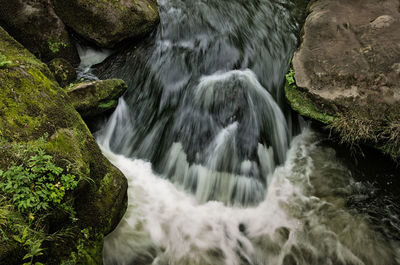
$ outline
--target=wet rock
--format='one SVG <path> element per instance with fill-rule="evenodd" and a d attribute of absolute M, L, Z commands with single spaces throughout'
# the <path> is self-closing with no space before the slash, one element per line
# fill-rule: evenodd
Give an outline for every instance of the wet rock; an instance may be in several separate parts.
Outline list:
<path fill-rule="evenodd" d="M 79 57 L 74 44 L 68 33 L 64 24 L 55 13 L 49 0 L 39 0 L 35 1 L 29 0 L 0 0 L 0 23 L 13 37 L 27 48 L 31 52 L 43 61 L 47 62 L 55 58 L 64 58 L 76 66 L 79 62 Z"/>
<path fill-rule="evenodd" d="M 77 76 L 76 70 L 75 69 L 67 60 L 60 58 L 56 58 L 49 62 L 48 65 L 49 68 L 53 74 L 60 86 L 64 87 L 76 80 Z"/>
<path fill-rule="evenodd" d="M 68 237 L 55 236 L 46 246 L 42 258 L 46 260 L 46 264 L 101 264 L 101 252 L 104 235 L 108 233 L 115 228 L 126 208 L 126 198 L 127 182 L 122 173 L 116 168 L 103 156 L 92 135 L 78 113 L 68 101 L 68 96 L 55 80 L 47 66 L 36 58 L 13 39 L 0 26 L 0 53 L 12 63 L 8 66 L 0 69 L 0 123 L 1 151 L 12 143 L 42 148 L 55 159 L 55 164 L 64 168 L 68 167 L 71 173 L 84 179 L 90 179 L 90 181 L 82 181 L 71 195 L 76 213 L 76 221 L 69 219 L 56 225 L 68 232 Z M 14 249 L 1 246 L 0 257 L 0 264 L 22 264 L 22 256 L 18 263 L 11 263 L 10 253 L 14 256 L 20 253 Z M 0 158 L 0 169 L 5 170 L 14 162 L 21 163 L 13 152 L 7 155 L 1 153 Z M 65 262 L 74 251 L 78 254 L 78 247 L 87 254 L 76 255 L 74 261 Z M 6 237 L 13 238 L 13 231 L 3 230 L 7 233 Z M 12 239 L 0 244 L 16 244 Z M 84 238 L 80 230 L 87 228 Z M 48 134 L 46 142 L 40 138 Z M 9 248 L 11 252 L 4 253 Z"/>
<path fill-rule="evenodd" d="M 284 265 L 296 265 L 298 264 L 293 256 L 294 255 L 289 254 L 285 255 L 285 256 L 282 263 Z"/>
<path fill-rule="evenodd" d="M 280 227 L 276 229 L 274 233 L 274 239 L 281 245 L 282 245 L 287 242 L 288 238 L 289 240 L 290 233 L 290 229 L 286 227 Z"/>
<path fill-rule="evenodd" d="M 292 62 L 295 75 L 296 86 L 286 86 L 286 95 L 293 108 L 302 114 L 327 124 L 339 134 L 344 142 L 355 143 L 366 143 L 374 146 L 396 159 L 400 158 L 400 75 L 398 69 L 400 58 L 400 13 L 398 12 L 400 4 L 398 0 L 385 0 L 381 1 L 367 0 L 363 1 L 329 0 L 319 0 L 311 3 L 309 7 L 310 12 L 303 28 L 302 42 L 295 54 Z"/>
<path fill-rule="evenodd" d="M 159 20 L 157 4 L 155 0 L 126 0 L 122 1 L 106 0 L 102 1 L 90 0 L 86 1 L 72 0 L 68 1 L 62 0 L 50 0 L 53 2 L 56 12 L 60 17 L 64 23 L 73 29 L 79 34 L 85 38 L 94 42 L 101 47 L 112 47 L 119 42 L 125 39 L 141 36 L 148 33 L 154 29 Z"/>
<path fill-rule="evenodd" d="M 105 80 L 86 82 L 80 83 L 67 89 L 67 92 L 73 105 L 78 112 L 85 118 L 96 116 L 103 113 L 116 107 L 118 103 L 118 98 L 124 93 L 127 88 L 127 86 L 123 80 L 117 79 L 109 79 Z"/>

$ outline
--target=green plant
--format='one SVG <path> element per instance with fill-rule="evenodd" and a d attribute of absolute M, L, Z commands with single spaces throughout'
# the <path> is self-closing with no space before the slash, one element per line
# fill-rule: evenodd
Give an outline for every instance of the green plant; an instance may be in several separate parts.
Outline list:
<path fill-rule="evenodd" d="M 322 104 L 320 109 L 317 107 L 313 101 L 305 91 L 298 87 L 297 87 L 295 79 L 295 72 L 291 67 L 289 71 L 286 75 L 285 92 L 286 98 L 293 110 L 294 110 L 303 116 L 315 119 L 325 124 L 329 124 L 336 118 L 332 114 L 328 113 L 324 110 L 326 104 Z"/>
<path fill-rule="evenodd" d="M 67 47 L 67 44 L 63 42 L 59 41 L 54 41 L 56 42 L 50 41 L 48 41 L 49 48 L 53 53 L 57 53 L 59 52 L 61 48 L 63 48 Z"/>
<path fill-rule="evenodd" d="M 5 68 L 11 65 L 12 63 L 11 61 L 7 60 L 6 56 L 5 56 L 0 53 L 0 69 Z"/>
<path fill-rule="evenodd" d="M 23 258 L 23 260 L 30 260 L 22 265 L 42 265 L 42 263 L 38 262 L 33 263 L 33 260 L 35 257 L 43 255 L 43 250 L 41 247 L 43 240 L 41 239 L 32 238 L 31 233 L 29 233 L 29 231 L 28 227 L 25 227 L 21 235 L 14 235 L 13 237 L 15 241 L 16 241 L 22 245 L 26 248 L 28 252 Z"/>
<path fill-rule="evenodd" d="M 75 213 L 72 207 L 63 200 L 67 191 L 75 189 L 78 182 L 75 176 L 70 174 L 63 174 L 63 169 L 55 165 L 52 161 L 52 156 L 46 154 L 43 150 L 39 149 L 36 154 L 32 155 L 24 165 L 13 166 L 6 171 L 0 170 L 0 191 L 7 196 L 9 196 L 20 212 L 25 213 L 29 212 L 33 214 L 48 209 L 51 207 L 60 209 L 68 213 L 73 217 Z"/>
<path fill-rule="evenodd" d="M 294 76 L 295 73 L 293 69 L 291 68 L 290 67 L 289 73 L 286 74 L 286 79 L 287 83 L 289 86 L 294 85 L 295 85 L 295 81 Z"/>
<path fill-rule="evenodd" d="M 78 181 L 77 177 L 68 173 L 71 168 L 71 162 L 66 160 L 61 160 L 65 170 L 55 164 L 53 157 L 45 153 L 39 146 L 45 145 L 47 141 L 48 135 L 45 135 L 39 139 L 38 145 L 31 145 L 14 143 L 10 143 L 0 137 L 0 156 L 7 157 L 11 155 L 12 159 L 3 159 L 3 165 L 9 163 L 11 166 L 6 170 L 0 170 L 0 234 L 2 242 L 15 242 L 25 251 L 22 263 L 31 265 L 41 265 L 37 258 L 45 254 L 45 249 L 42 248 L 42 242 L 49 242 L 72 236 L 68 229 L 57 231 L 48 235 L 49 227 L 49 220 L 54 217 L 59 218 L 62 212 L 61 218 L 68 216 L 73 223 L 76 219 L 75 212 L 68 194 L 77 187 Z"/>

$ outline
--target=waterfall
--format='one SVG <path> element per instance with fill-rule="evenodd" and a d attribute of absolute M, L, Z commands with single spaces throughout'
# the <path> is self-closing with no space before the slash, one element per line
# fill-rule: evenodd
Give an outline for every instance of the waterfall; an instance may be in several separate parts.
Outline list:
<path fill-rule="evenodd" d="M 217 201 L 212 201 L 202 204 L 190 193 L 184 192 L 169 181 L 154 173 L 149 162 L 130 159 L 122 155 L 118 155 L 107 149 L 103 149 L 105 155 L 127 176 L 129 183 L 128 197 L 129 205 L 126 214 L 115 231 L 106 238 L 103 252 L 104 264 L 157 265 L 288 265 L 296 264 L 301 265 L 341 264 L 352 265 L 390 265 L 400 264 L 400 242 L 386 238 L 383 234 L 373 229 L 365 217 L 343 207 L 344 199 L 352 194 L 352 185 L 360 186 L 364 184 L 354 182 L 350 173 L 335 157 L 335 153 L 333 149 L 320 146 L 318 135 L 307 129 L 292 141 L 285 163 L 274 171 L 267 193 L 262 202 L 252 207 L 228 207 Z"/>
<path fill-rule="evenodd" d="M 161 22 L 156 32 L 142 42 L 110 58 L 94 71 L 99 78 L 123 78 L 128 85 L 128 90 L 120 100 L 117 108 L 95 136 L 105 155 L 125 174 L 129 183 L 127 212 L 114 232 L 106 237 L 103 252 L 104 265 L 135 265 L 147 264 L 160 265 L 285 265 L 360 264 L 381 265 L 400 264 L 399 242 L 386 236 L 373 227 L 363 215 L 346 208 L 346 198 L 353 195 L 353 186 L 364 185 L 355 181 L 351 173 L 336 157 L 334 150 L 321 144 L 319 135 L 304 127 L 300 135 L 295 135 L 296 119 L 285 105 L 283 91 L 284 77 L 289 67 L 289 61 L 296 47 L 301 17 L 308 1 L 284 0 L 158 0 Z M 392 220 L 397 220 L 391 211 Z"/>
<path fill-rule="evenodd" d="M 285 73 L 289 66 L 289 59 L 297 43 L 298 23 L 292 14 L 295 6 L 291 1 L 267 1 L 263 0 L 245 1 L 188 1 L 171 0 L 159 2 L 161 22 L 158 31 L 148 40 L 123 55 L 114 57 L 98 72 L 101 77 L 118 77 L 127 81 L 129 88 L 115 112 L 103 129 L 96 134 L 99 143 L 117 153 L 150 161 L 154 170 L 186 190 L 195 194 L 199 201 L 217 200 L 229 205 L 255 205 L 264 198 L 269 176 L 277 165 L 283 164 L 292 132 L 286 118 L 290 119 L 290 113 L 285 108 L 281 92 Z"/>

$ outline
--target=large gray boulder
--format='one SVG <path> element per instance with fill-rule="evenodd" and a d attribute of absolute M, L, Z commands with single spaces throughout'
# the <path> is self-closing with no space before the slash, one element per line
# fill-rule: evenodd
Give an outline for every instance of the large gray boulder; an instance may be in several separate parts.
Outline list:
<path fill-rule="evenodd" d="M 0 0 L 0 25 L 4 26 L 7 31 L 17 40 L 22 44 L 31 52 L 44 61 L 47 62 L 55 58 L 63 58 L 76 66 L 79 62 L 79 57 L 75 46 L 66 29 L 64 24 L 55 13 L 49 0 Z"/>
<path fill-rule="evenodd" d="M 157 4 L 156 0 L 104 0 L 100 1 L 94 0 L 52 0 L 55 10 L 64 23 L 73 29 L 82 36 L 94 42 L 101 47 L 112 47 L 116 44 L 124 39 L 138 37 L 148 33 L 153 30 L 159 20 Z"/>
<path fill-rule="evenodd" d="M 286 85 L 286 95 L 293 108 L 302 114 L 318 120 L 328 125 L 340 134 L 344 142 L 355 143 L 365 142 L 373 145 L 396 158 L 400 158 L 400 2 L 396 0 L 352 0 L 318 0 L 311 3 L 309 7 L 309 14 L 304 25 L 301 38 L 302 42 L 292 61 L 297 87 L 293 85 Z"/>

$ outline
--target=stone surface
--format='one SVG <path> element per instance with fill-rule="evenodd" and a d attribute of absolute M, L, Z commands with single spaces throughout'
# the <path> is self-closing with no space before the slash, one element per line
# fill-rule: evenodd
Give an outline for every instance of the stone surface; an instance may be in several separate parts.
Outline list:
<path fill-rule="evenodd" d="M 356 0 L 352 1 L 342 0 L 315 0 L 309 6 L 309 14 L 304 25 L 301 38 L 302 42 L 295 54 L 292 62 L 298 91 L 291 89 L 287 96 L 290 102 L 294 103 L 294 99 L 302 97 L 313 102 L 311 107 L 323 114 L 334 117 L 328 121 L 323 121 L 339 132 L 345 141 L 358 141 L 371 143 L 394 157 L 400 156 L 399 146 L 400 138 L 400 9 L 400 2 L 396 0 Z"/>
<path fill-rule="evenodd" d="M 81 229 L 90 228 L 89 239 L 80 242 L 91 244 L 90 249 L 85 245 L 85 259 L 73 264 L 101 264 L 101 253 L 103 236 L 108 233 L 116 226 L 125 210 L 127 182 L 122 173 L 109 162 L 102 154 L 93 137 L 80 116 L 68 101 L 68 97 L 64 90 L 58 85 L 47 66 L 36 58 L 13 39 L 0 26 L 0 53 L 11 63 L 0 69 L 0 134 L 2 146 L 0 146 L 0 169 L 5 170 L 14 162 L 19 160 L 11 154 L 7 154 L 7 142 L 41 147 L 53 156 L 57 165 L 70 168 L 70 173 L 92 181 L 81 181 L 78 187 L 74 192 L 74 204 L 78 220 L 73 223 L 71 219 L 63 223 L 58 223 L 57 226 L 74 231 L 78 230 L 70 237 L 60 239 L 47 246 L 45 252 L 46 264 L 60 264 L 67 259 L 72 252 L 78 253 L 78 238 L 82 236 Z M 0 263 L 6 262 L 10 264 L 11 257 L 0 251 Z M 39 139 L 47 134 L 49 139 L 44 142 Z M 18 251 L 12 251 L 7 254 L 18 255 Z M 0 244 L 12 244 L 12 240 Z M 8 250 L 3 245 L 0 250 Z"/>
<path fill-rule="evenodd" d="M 123 80 L 117 79 L 107 79 L 109 80 L 104 80 L 87 82 L 79 83 L 72 87 L 68 88 L 67 92 L 70 98 L 72 104 L 79 113 L 85 118 L 92 117 L 103 113 L 116 107 L 118 103 L 118 98 L 124 93 L 127 88 L 127 86 Z"/>
<path fill-rule="evenodd" d="M 157 4 L 156 0 L 104 0 L 100 1 L 94 0 L 50 0 L 54 3 L 55 10 L 64 23 L 73 29 L 82 36 L 96 43 L 98 46 L 111 48 L 116 44 L 124 39 L 138 37 L 148 33 L 154 29 L 159 20 Z"/>
<path fill-rule="evenodd" d="M 64 58 L 76 66 L 79 62 L 79 57 L 74 44 L 68 33 L 64 24 L 55 13 L 49 0 L 0 0 L 0 25 L 4 26 L 7 31 L 30 51 L 43 61 L 47 62 L 55 58 Z"/>
<path fill-rule="evenodd" d="M 59 84 L 63 87 L 67 86 L 71 83 L 75 81 L 77 77 L 77 74 L 75 69 L 67 60 L 60 58 L 56 58 L 49 62 L 48 66 L 51 71 Z"/>

